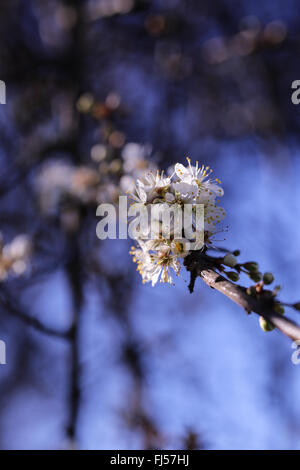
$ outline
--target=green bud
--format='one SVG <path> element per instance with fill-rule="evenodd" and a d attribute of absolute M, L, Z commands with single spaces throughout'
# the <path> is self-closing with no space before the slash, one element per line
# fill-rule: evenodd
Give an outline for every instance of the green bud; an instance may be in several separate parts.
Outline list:
<path fill-rule="evenodd" d="M 239 274 L 234 271 L 230 271 L 225 273 L 226 275 L 231 281 L 236 282 L 239 280 Z"/>
<path fill-rule="evenodd" d="M 282 286 L 278 285 L 276 286 L 275 286 L 272 292 L 275 297 L 279 291 L 280 291 L 281 287 Z"/>
<path fill-rule="evenodd" d="M 276 304 L 274 308 L 275 312 L 281 315 L 284 315 L 285 310 L 283 306 L 280 304 Z"/>
<path fill-rule="evenodd" d="M 235 252 L 234 250 L 232 254 L 235 256 L 239 256 L 241 252 L 239 251 L 241 250 L 235 250 Z"/>
<path fill-rule="evenodd" d="M 293 304 L 292 307 L 297 310 L 300 311 L 300 302 Z"/>
<path fill-rule="evenodd" d="M 229 267 L 233 268 L 237 263 L 237 259 L 236 258 L 233 254 L 229 253 L 223 258 L 223 264 L 224 264 Z"/>
<path fill-rule="evenodd" d="M 246 291 L 248 295 L 250 295 L 254 297 L 256 297 L 257 293 L 255 287 L 256 286 L 252 286 L 248 287 Z"/>
<path fill-rule="evenodd" d="M 250 272 L 254 272 L 258 271 L 259 265 L 258 267 L 258 263 L 254 262 L 247 262 L 242 266 L 246 267 L 244 268 Z"/>
<path fill-rule="evenodd" d="M 266 320 L 265 319 L 264 317 L 260 316 L 259 319 L 259 324 L 261 328 L 263 331 L 268 332 L 274 330 L 275 327 Z"/>
<path fill-rule="evenodd" d="M 264 284 L 268 285 L 272 283 L 274 281 L 274 277 L 272 273 L 268 272 L 266 272 L 263 277 Z"/>
<path fill-rule="evenodd" d="M 260 272 L 251 272 L 249 276 L 251 280 L 255 281 L 253 282 L 258 282 L 262 280 L 262 273 Z"/>

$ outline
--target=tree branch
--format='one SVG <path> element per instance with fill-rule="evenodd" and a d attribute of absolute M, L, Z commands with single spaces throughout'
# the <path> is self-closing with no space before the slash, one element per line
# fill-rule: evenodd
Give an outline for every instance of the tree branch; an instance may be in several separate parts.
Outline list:
<path fill-rule="evenodd" d="M 0 305 L 5 311 L 7 313 L 22 321 L 22 322 L 38 331 L 51 336 L 69 340 L 71 339 L 71 334 L 72 334 L 71 330 L 61 331 L 51 328 L 42 323 L 40 320 L 25 313 L 21 307 L 14 302 L 13 302 L 7 297 L 0 297 Z"/>
<path fill-rule="evenodd" d="M 270 323 L 285 335 L 293 340 L 300 340 L 300 327 L 293 321 L 287 317 L 279 314 L 274 310 L 275 302 L 272 292 L 268 290 L 263 290 L 259 296 L 254 296 L 248 293 L 245 287 L 235 284 L 217 272 L 212 258 L 203 253 L 195 251 L 186 257 L 184 263 L 187 269 L 191 274 L 191 281 L 189 286 L 190 292 L 193 292 L 195 281 L 198 275 L 209 287 L 217 290 L 237 304 L 249 313 L 253 312 L 265 318 Z"/>
<path fill-rule="evenodd" d="M 69 260 L 66 266 L 66 270 L 68 275 L 73 301 L 73 321 L 71 331 L 71 366 L 70 389 L 70 413 L 67 428 L 67 433 L 74 445 L 76 445 L 76 439 L 77 423 L 79 411 L 81 390 L 80 389 L 80 340 L 79 336 L 80 330 L 80 320 L 83 298 L 83 291 L 81 271 L 82 267 L 81 262 L 78 234 L 76 233 L 71 236 L 69 240 L 69 251 L 70 255 Z"/>

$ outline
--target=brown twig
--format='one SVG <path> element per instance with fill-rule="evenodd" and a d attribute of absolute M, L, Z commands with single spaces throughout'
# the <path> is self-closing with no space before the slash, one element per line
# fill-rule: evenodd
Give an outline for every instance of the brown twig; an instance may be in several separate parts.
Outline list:
<path fill-rule="evenodd" d="M 214 265 L 213 258 L 208 256 L 204 253 L 194 252 L 185 258 L 185 265 L 187 269 L 191 274 L 191 281 L 189 286 L 190 292 L 193 292 L 195 281 L 198 276 L 210 287 L 217 290 L 244 309 L 248 313 L 253 312 L 265 318 L 270 323 L 285 335 L 295 341 L 300 339 L 300 327 L 292 320 L 285 316 L 280 315 L 274 310 L 275 304 L 274 297 L 270 290 L 265 290 L 258 296 L 254 296 L 248 293 L 246 288 L 232 282 L 217 272 L 217 266 Z"/>

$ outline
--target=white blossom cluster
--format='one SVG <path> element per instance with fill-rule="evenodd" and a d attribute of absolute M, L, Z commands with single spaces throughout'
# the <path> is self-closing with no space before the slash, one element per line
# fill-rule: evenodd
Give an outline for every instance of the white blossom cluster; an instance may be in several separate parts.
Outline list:
<path fill-rule="evenodd" d="M 169 176 L 165 176 L 163 172 L 149 172 L 142 178 L 137 180 L 135 188 L 131 195 L 134 201 L 145 205 L 165 203 L 169 207 L 176 203 L 182 206 L 189 203 L 194 208 L 198 204 L 203 204 L 204 210 L 204 242 L 206 246 L 211 244 L 211 237 L 218 231 L 218 224 L 225 218 L 225 210 L 219 206 L 219 199 L 224 193 L 219 179 L 211 179 L 212 170 L 206 166 L 192 165 L 189 158 L 187 166 L 177 163 L 174 168 L 174 172 Z M 183 238 L 179 240 L 174 237 L 174 223 L 169 238 L 160 237 L 159 239 L 148 240 L 138 239 L 138 247 L 132 247 L 130 253 L 133 257 L 133 261 L 137 263 L 137 270 L 141 274 L 143 283 L 151 282 L 153 287 L 158 281 L 173 284 L 171 269 L 178 275 L 181 267 L 179 259 L 189 255 L 190 240 Z"/>
<path fill-rule="evenodd" d="M 66 207 L 62 207 L 64 201 L 71 200 L 80 205 L 100 204 L 105 202 L 116 203 L 119 196 L 127 191 L 133 190 L 136 179 L 141 177 L 145 171 L 155 171 L 156 167 L 148 158 L 151 151 L 151 146 L 130 142 L 123 147 L 120 158 L 110 158 L 108 148 L 103 144 L 95 144 L 91 150 L 91 164 L 77 166 L 66 160 L 57 158 L 43 164 L 38 171 L 36 185 L 39 201 L 39 205 L 42 213 L 48 216 L 54 216 L 60 213 L 66 214 Z"/>

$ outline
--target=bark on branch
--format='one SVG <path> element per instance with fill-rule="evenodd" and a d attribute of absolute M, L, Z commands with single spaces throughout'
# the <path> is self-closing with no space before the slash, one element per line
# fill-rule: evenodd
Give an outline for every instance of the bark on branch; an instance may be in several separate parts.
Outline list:
<path fill-rule="evenodd" d="M 285 316 L 279 315 L 274 309 L 276 304 L 273 296 L 270 290 L 265 290 L 258 296 L 253 296 L 248 293 L 246 288 L 232 282 L 217 272 L 217 267 L 213 264 L 213 259 L 204 253 L 194 252 L 185 258 L 184 264 L 191 273 L 191 281 L 189 286 L 190 292 L 193 292 L 195 281 L 198 276 L 210 287 L 217 290 L 244 309 L 248 313 L 253 312 L 265 318 L 270 323 L 285 335 L 295 341 L 300 339 L 300 327 L 292 320 Z"/>

